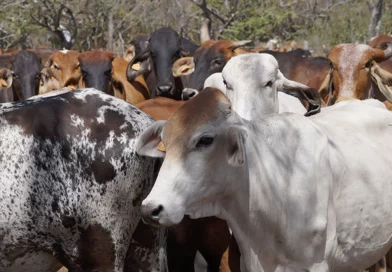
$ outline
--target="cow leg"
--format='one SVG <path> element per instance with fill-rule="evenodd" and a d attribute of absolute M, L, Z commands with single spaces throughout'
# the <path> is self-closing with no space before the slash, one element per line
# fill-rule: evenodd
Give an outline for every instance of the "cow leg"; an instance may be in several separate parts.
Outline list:
<path fill-rule="evenodd" d="M 180 272 L 185 271 L 194 272 L 194 266 L 195 258 L 197 250 L 197 235 L 196 230 L 193 222 L 196 220 L 192 220 L 187 216 L 185 216 L 181 223 L 177 225 L 170 228 L 168 232 L 168 266 L 170 272 Z"/>
<path fill-rule="evenodd" d="M 209 272 L 220 271 L 220 267 L 222 258 L 229 245 L 230 241 L 231 235 L 226 222 L 222 220 L 215 217 L 210 217 L 206 218 L 197 219 L 197 223 L 199 235 L 199 242 L 198 249 L 207 262 Z"/>
<path fill-rule="evenodd" d="M 168 271 L 167 267 L 166 244 L 166 229 L 162 228 L 158 228 L 144 224 L 141 219 L 133 234 L 132 239 L 127 252 L 124 264 L 124 272 L 139 272 L 141 271 L 164 272 Z"/>

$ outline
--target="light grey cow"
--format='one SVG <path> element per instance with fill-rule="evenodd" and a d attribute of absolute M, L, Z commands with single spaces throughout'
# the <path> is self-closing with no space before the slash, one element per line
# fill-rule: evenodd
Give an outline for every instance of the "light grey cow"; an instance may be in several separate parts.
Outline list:
<path fill-rule="evenodd" d="M 180 222 L 186 213 L 193 218 L 219 216 L 227 221 L 237 240 L 242 256 L 242 271 L 361 271 L 380 260 L 392 246 L 392 167 L 392 113 L 380 102 L 374 100 L 341 102 L 310 118 L 292 113 L 269 115 L 257 121 L 248 121 L 239 117 L 233 109 L 231 103 L 219 90 L 207 88 L 174 113 L 167 122 L 157 122 L 142 134 L 137 145 L 137 152 L 144 156 L 165 157 L 156 182 L 148 197 L 142 203 L 142 213 L 145 221 L 155 225 L 169 226 Z M 161 140 L 165 145 L 166 153 L 159 151 L 156 147 Z"/>

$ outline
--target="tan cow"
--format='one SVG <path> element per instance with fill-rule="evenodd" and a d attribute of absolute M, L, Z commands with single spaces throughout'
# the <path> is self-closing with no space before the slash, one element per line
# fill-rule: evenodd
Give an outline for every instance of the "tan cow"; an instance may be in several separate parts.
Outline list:
<path fill-rule="evenodd" d="M 51 69 L 57 70 L 56 74 L 60 82 L 61 87 L 76 87 L 82 75 L 81 72 L 78 57 L 80 53 L 76 51 L 72 50 L 63 50 L 55 53 L 50 56 L 47 63 L 46 62 L 46 67 L 53 68 Z"/>
<path fill-rule="evenodd" d="M 127 79 L 126 76 L 126 70 L 129 63 L 120 57 L 116 57 L 112 63 L 112 70 L 111 81 L 114 94 L 115 97 L 120 98 L 132 104 L 136 104 L 146 100 L 150 97 L 147 85 L 144 80 L 142 75 L 138 76 L 132 85 Z"/>

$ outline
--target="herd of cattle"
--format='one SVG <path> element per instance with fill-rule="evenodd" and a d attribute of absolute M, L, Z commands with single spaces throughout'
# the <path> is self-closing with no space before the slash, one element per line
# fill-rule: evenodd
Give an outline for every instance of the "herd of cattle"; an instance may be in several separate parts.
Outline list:
<path fill-rule="evenodd" d="M 194 271 L 197 251 L 205 258 L 208 272 L 281 271 L 386 271 L 391 264 L 392 230 L 392 119 L 392 56 L 392 36 L 379 35 L 366 44 L 340 44 L 331 49 L 327 57 L 312 57 L 309 51 L 301 49 L 285 52 L 266 51 L 260 48 L 243 49 L 250 41 L 206 40 L 200 47 L 169 28 L 160 28 L 149 35 L 139 34 L 134 37 L 124 56 L 115 56 L 112 52 L 97 50 L 82 52 L 41 48 L 36 49 L 0 51 L 0 272 L 38 271 L 55 272 L 64 265 L 69 271 Z"/>

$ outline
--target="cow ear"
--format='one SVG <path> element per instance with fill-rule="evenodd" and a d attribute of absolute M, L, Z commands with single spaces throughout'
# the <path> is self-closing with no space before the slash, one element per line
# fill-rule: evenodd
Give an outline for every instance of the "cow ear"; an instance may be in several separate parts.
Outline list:
<path fill-rule="evenodd" d="M 246 142 L 247 134 L 246 130 L 238 126 L 234 126 L 230 127 L 228 132 L 227 147 L 227 155 L 228 163 L 233 166 L 238 167 L 244 165 L 246 156 L 246 151 L 245 146 Z"/>
<path fill-rule="evenodd" d="M 183 57 L 174 62 L 172 68 L 172 73 L 174 77 L 178 77 L 184 75 L 188 75 L 192 73 L 193 73 L 195 66 L 193 61 L 193 57 Z"/>
<path fill-rule="evenodd" d="M 157 121 L 141 134 L 137 140 L 136 149 L 137 154 L 142 156 L 157 157 L 165 157 L 165 151 L 160 135 L 164 126 L 166 121 Z"/>

